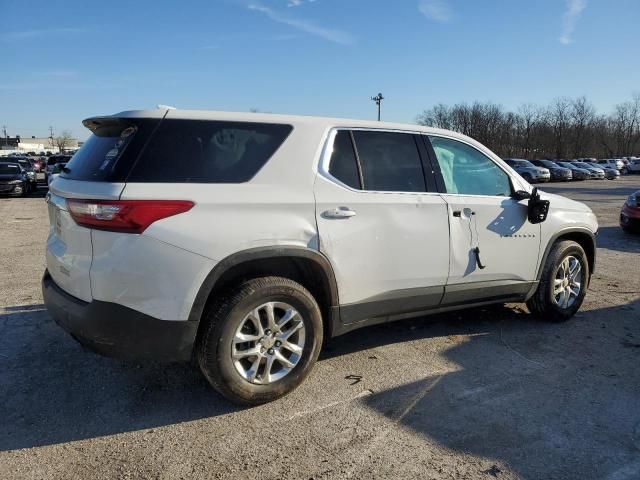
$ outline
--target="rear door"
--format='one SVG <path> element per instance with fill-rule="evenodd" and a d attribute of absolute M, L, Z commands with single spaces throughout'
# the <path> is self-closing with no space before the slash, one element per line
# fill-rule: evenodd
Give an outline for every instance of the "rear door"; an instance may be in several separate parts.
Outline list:
<path fill-rule="evenodd" d="M 46 256 L 47 269 L 57 285 L 70 294 L 87 302 L 92 300 L 90 273 L 93 256 L 91 229 L 77 225 L 70 214 L 67 203 L 68 199 L 90 199 L 113 200 L 118 199 L 124 187 L 124 179 L 142 146 L 148 133 L 157 121 L 137 121 L 109 118 L 85 123 L 94 133 L 68 163 L 64 171 L 51 183 L 47 197 L 50 229 L 47 241 Z"/>
<path fill-rule="evenodd" d="M 528 222 L 526 201 L 518 201 L 512 197 L 512 187 L 509 175 L 487 155 L 471 145 L 452 138 L 431 135 L 425 138 L 431 145 L 436 167 L 441 172 L 443 197 L 447 204 L 450 223 L 450 269 L 444 304 L 468 303 L 485 299 L 508 298 L 526 293 L 535 277 L 540 245 L 540 224 L 534 225 Z"/>
<path fill-rule="evenodd" d="M 435 190 L 435 182 L 430 168 L 426 169 L 420 154 L 419 137 L 410 133 L 338 129 L 331 132 L 321 163 L 315 186 L 317 224 L 320 236 L 320 250 L 331 261 L 338 283 L 341 319 L 345 324 L 365 319 L 425 310 L 438 305 L 442 297 L 449 267 L 448 217 L 446 203 Z"/>

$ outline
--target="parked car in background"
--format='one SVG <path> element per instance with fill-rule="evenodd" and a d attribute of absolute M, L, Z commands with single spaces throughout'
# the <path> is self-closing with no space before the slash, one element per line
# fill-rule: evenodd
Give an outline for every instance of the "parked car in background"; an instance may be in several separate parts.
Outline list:
<path fill-rule="evenodd" d="M 572 172 L 569 168 L 562 167 L 550 160 L 531 160 L 531 163 L 536 166 L 548 169 L 550 173 L 551 177 L 551 181 L 572 181 Z"/>
<path fill-rule="evenodd" d="M 550 171 L 546 168 L 536 166 L 527 160 L 521 159 L 505 159 L 504 161 L 510 166 L 528 182 L 531 183 L 541 183 L 550 181 L 551 177 Z"/>
<path fill-rule="evenodd" d="M 53 167 L 50 174 L 47 177 L 47 186 L 50 187 L 51 183 L 62 173 L 64 169 L 67 164 L 65 163 L 58 163 L 53 166 Z"/>
<path fill-rule="evenodd" d="M 45 180 L 47 180 L 47 184 L 49 184 L 48 177 L 51 173 L 54 167 L 58 163 L 67 163 L 71 159 L 70 155 L 59 154 L 57 155 L 52 155 L 48 157 L 45 172 Z"/>
<path fill-rule="evenodd" d="M 623 229 L 628 232 L 640 232 L 640 189 L 627 198 L 622 208 L 620 215 L 620 224 Z"/>
<path fill-rule="evenodd" d="M 620 159 L 599 159 L 601 160 L 597 160 L 597 164 L 604 166 L 607 166 L 612 167 L 618 170 L 619 171 L 623 170 L 625 167 L 625 163 Z"/>
<path fill-rule="evenodd" d="M 7 195 L 16 195 L 25 196 L 28 191 L 28 186 L 29 182 L 26 173 L 18 162 L 0 162 L 0 194 Z"/>
<path fill-rule="evenodd" d="M 632 158 L 628 160 L 628 164 L 624 165 L 628 173 L 640 173 L 640 158 Z"/>
<path fill-rule="evenodd" d="M 619 170 L 614 167 L 607 164 L 601 164 L 594 162 L 582 162 L 597 168 L 604 170 L 605 178 L 610 180 L 614 180 L 620 177 L 621 174 Z"/>
<path fill-rule="evenodd" d="M 569 163 L 571 163 L 577 167 L 584 169 L 588 171 L 591 179 L 600 179 L 605 180 L 605 174 L 604 169 L 591 166 L 587 163 L 580 161 L 573 161 Z"/>
<path fill-rule="evenodd" d="M 15 163 L 19 164 L 23 172 L 26 176 L 27 181 L 25 194 L 27 195 L 32 192 L 37 190 L 37 175 L 30 162 L 24 157 L 8 157 L 3 159 L 0 159 L 0 163 Z"/>
<path fill-rule="evenodd" d="M 36 173 L 40 172 L 42 167 L 42 161 L 37 157 L 33 157 L 35 158 L 29 158 L 29 161 L 32 167 Z"/>
<path fill-rule="evenodd" d="M 42 279 L 44 304 L 54 320 L 78 341 L 103 354 L 135 359 L 190 360 L 194 356 L 210 384 L 233 402 L 254 405 L 272 401 L 294 390 L 309 375 L 325 339 L 381 322 L 485 304 L 525 300 L 531 312 L 548 321 L 566 321 L 578 311 L 585 297 L 596 262 L 595 234 L 599 228 L 595 214 L 582 203 L 535 189 L 484 145 L 458 133 L 412 125 L 281 115 L 170 110 L 161 109 L 95 117 L 83 121 L 93 134 L 51 186 L 47 201 L 51 226 L 46 247 L 47 268 Z"/>
<path fill-rule="evenodd" d="M 580 181 L 589 179 L 591 175 L 589 171 L 583 168 L 578 167 L 567 161 L 557 161 L 553 162 L 560 166 L 566 168 L 570 169 L 572 173 L 572 180 L 576 181 Z"/>

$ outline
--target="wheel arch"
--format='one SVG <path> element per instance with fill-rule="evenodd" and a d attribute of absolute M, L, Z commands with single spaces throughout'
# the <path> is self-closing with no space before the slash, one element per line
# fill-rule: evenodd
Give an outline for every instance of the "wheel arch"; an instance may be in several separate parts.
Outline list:
<path fill-rule="evenodd" d="M 536 280 L 540 281 L 543 270 L 549 254 L 554 244 L 563 240 L 570 240 L 579 244 L 586 253 L 589 267 L 589 274 L 592 275 L 595 270 L 596 262 L 596 240 L 595 235 L 591 230 L 584 228 L 572 227 L 560 231 L 553 235 L 548 242 L 543 255 L 536 274 Z"/>
<path fill-rule="evenodd" d="M 318 251 L 303 247 L 289 246 L 273 246 L 269 247 L 259 247 L 237 252 L 225 258 L 217 264 L 206 277 L 197 294 L 189 315 L 189 320 L 200 321 L 217 293 L 240 281 L 261 276 L 281 276 L 296 281 L 305 287 L 314 296 L 321 310 L 326 338 L 333 336 L 335 317 L 338 313 L 338 289 L 333 269 L 328 259 Z"/>

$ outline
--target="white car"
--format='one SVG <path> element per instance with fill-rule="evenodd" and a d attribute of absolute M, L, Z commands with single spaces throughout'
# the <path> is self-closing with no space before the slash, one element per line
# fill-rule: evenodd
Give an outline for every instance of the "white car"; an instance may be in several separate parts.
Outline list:
<path fill-rule="evenodd" d="M 616 169 L 619 171 L 623 170 L 625 166 L 621 159 L 602 159 L 601 160 L 597 160 L 597 163 L 603 165 L 611 167 Z M 596 162 L 596 160 L 592 159 L 589 160 L 592 161 Z"/>
<path fill-rule="evenodd" d="M 629 163 L 625 166 L 626 170 L 630 173 L 640 173 L 640 158 L 635 157 L 634 159 L 633 157 L 628 160 Z"/>
<path fill-rule="evenodd" d="M 294 116 L 173 110 L 130 111 L 83 121 L 93 134 L 51 186 L 48 203 L 51 226 L 46 249 L 47 269 L 42 280 L 45 305 L 56 322 L 83 344 L 102 354 L 138 359 L 186 360 L 195 355 L 207 380 L 226 397 L 241 404 L 261 404 L 291 392 L 309 374 L 324 340 L 371 324 L 494 303 L 526 302 L 533 314 L 554 322 L 572 317 L 583 302 L 595 264 L 597 220 L 586 205 L 534 189 L 485 146 L 454 132 L 412 125 Z"/>

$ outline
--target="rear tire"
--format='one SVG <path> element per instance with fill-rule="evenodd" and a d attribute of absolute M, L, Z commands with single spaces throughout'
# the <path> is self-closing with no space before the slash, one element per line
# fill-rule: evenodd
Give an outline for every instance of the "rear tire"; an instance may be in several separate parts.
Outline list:
<path fill-rule="evenodd" d="M 256 405 L 269 402 L 288 394 L 300 385 L 310 372 L 318 357 L 323 339 L 323 332 L 321 312 L 313 296 L 301 285 L 289 279 L 278 277 L 263 277 L 245 281 L 219 297 L 207 313 L 197 347 L 197 358 L 201 370 L 211 385 L 226 398 L 235 403 L 243 405 Z M 269 316 L 278 324 L 275 328 L 270 328 Z M 286 318 L 292 318 L 289 322 L 282 323 Z M 295 328 L 298 333 L 288 333 Z M 237 338 L 250 339 L 245 342 Z"/>
<path fill-rule="evenodd" d="M 555 322 L 566 321 L 576 313 L 582 304 L 587 290 L 590 277 L 589 268 L 586 254 L 580 245 L 573 241 L 564 240 L 556 243 L 552 248 L 545 263 L 539 285 L 535 293 L 527 302 L 527 306 L 532 313 L 542 319 Z"/>

